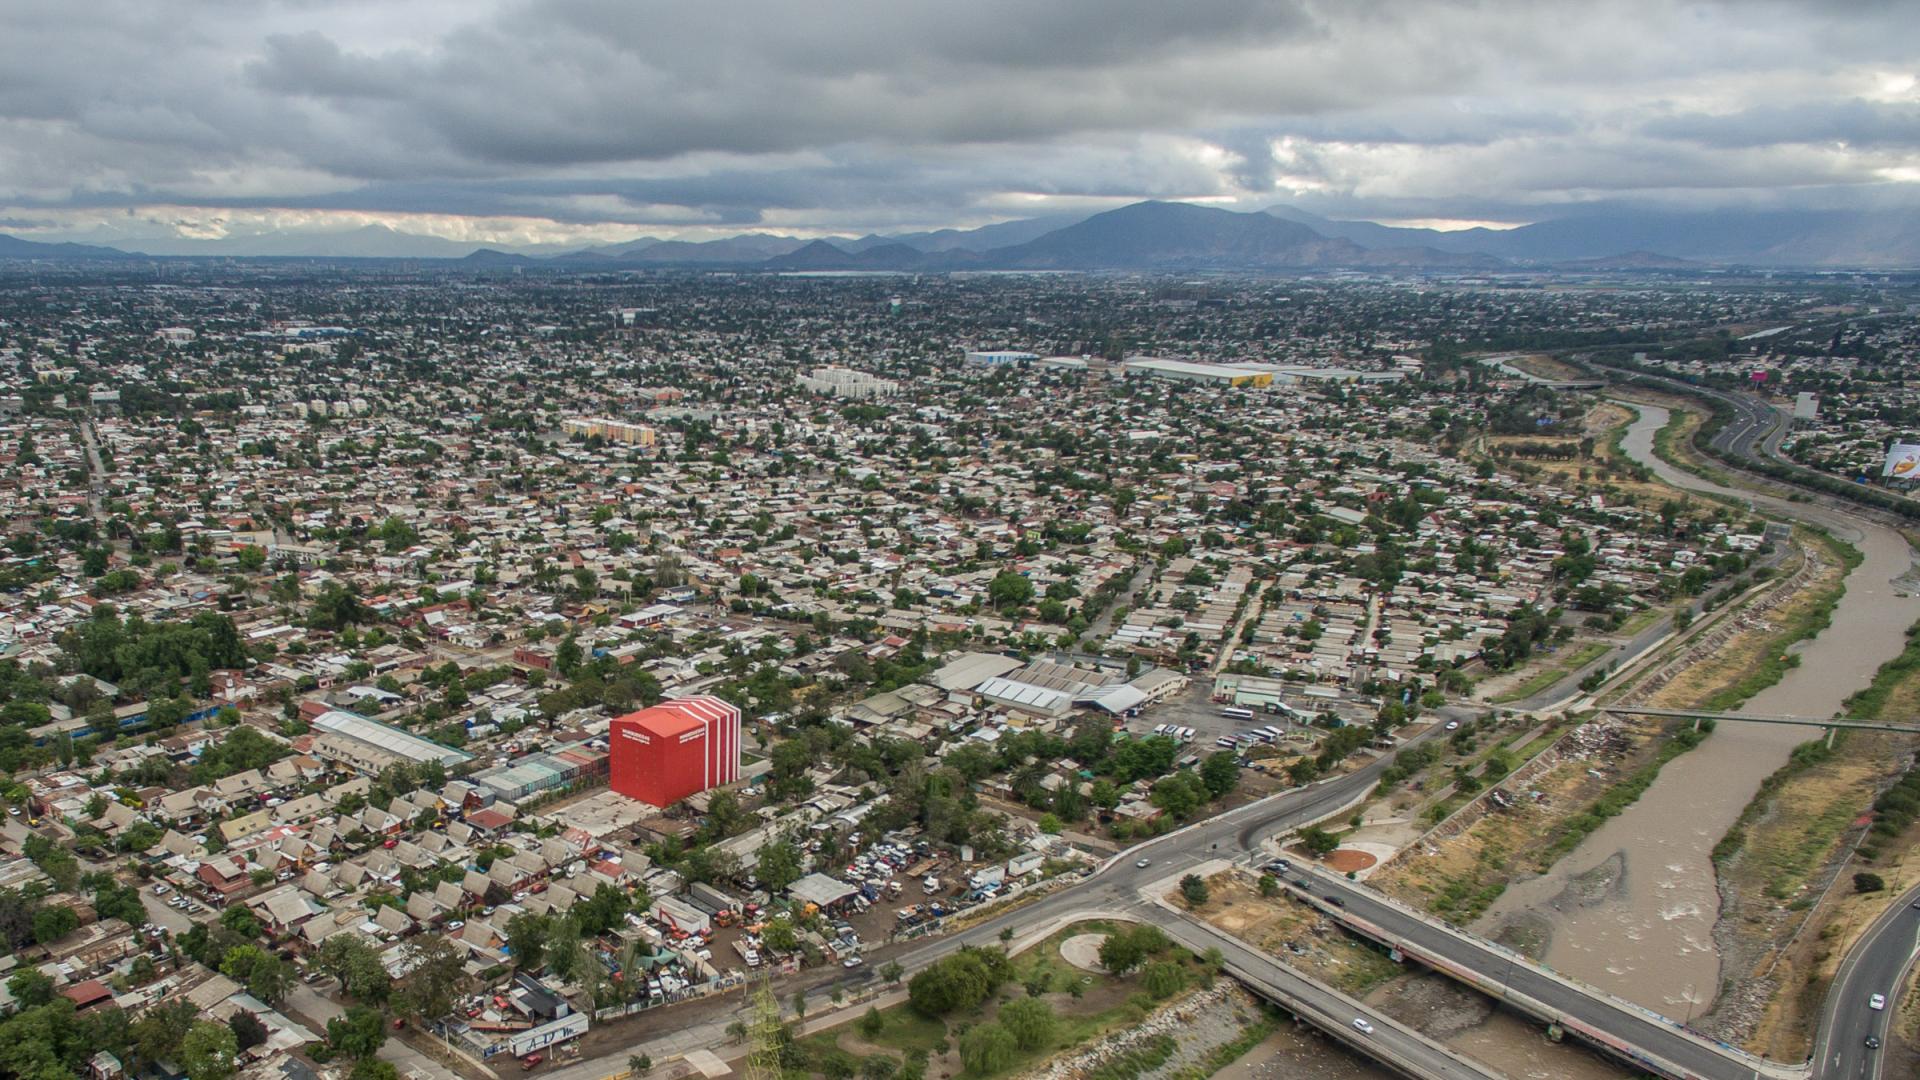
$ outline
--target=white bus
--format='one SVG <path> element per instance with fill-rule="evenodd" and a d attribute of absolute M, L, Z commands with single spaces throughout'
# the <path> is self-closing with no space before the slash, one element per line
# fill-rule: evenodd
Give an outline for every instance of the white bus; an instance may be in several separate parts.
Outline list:
<path fill-rule="evenodd" d="M 1235 707 L 1228 707 L 1220 709 L 1220 715 L 1227 718 L 1244 721 L 1253 719 L 1255 714 L 1250 709 Z"/>
<path fill-rule="evenodd" d="M 1283 736 L 1284 732 L 1277 728 L 1269 725 L 1255 730 L 1260 734 L 1267 736 L 1269 741 L 1277 740 Z"/>

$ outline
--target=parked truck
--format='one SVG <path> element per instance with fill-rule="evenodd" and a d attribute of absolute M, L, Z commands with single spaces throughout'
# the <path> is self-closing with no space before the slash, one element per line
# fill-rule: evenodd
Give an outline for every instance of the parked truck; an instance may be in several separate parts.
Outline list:
<path fill-rule="evenodd" d="M 1005 865 L 996 864 L 982 868 L 973 872 L 969 878 L 969 886 L 976 891 L 996 887 L 1005 881 L 1007 874 L 1007 869 Z"/>

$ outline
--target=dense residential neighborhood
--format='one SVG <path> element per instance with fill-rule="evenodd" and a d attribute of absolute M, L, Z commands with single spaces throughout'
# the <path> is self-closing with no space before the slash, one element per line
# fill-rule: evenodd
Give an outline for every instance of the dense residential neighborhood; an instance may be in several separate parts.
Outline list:
<path fill-rule="evenodd" d="M 290 264 L 141 275 L 0 278 L 0 765 L 5 767 L 0 906 L 6 937 L 0 1068 L 14 1076 L 204 1076 L 222 1053 L 256 1076 L 471 1075 L 611 1059 L 616 1073 L 655 1017 L 742 1001 L 772 977 L 791 994 L 903 983 L 900 949 L 1077 883 L 1143 840 L 1382 761 L 1437 790 L 1433 822 L 1519 761 L 1485 756 L 1498 706 L 1600 685 L 1629 637 L 1665 619 L 1678 629 L 1775 572 L 1784 533 L 1738 504 L 1679 498 L 1608 442 L 1627 413 L 1591 391 L 1481 360 L 1498 342 L 1593 339 L 1605 343 L 1803 319 L 1821 300 L 1812 290 L 1329 277 L 1185 281 L 1147 277 L 446 273 Z M 1795 431 L 1796 457 L 1851 472 L 1910 427 L 1906 384 L 1886 358 L 1912 354 L 1912 320 L 1892 320 L 1819 352 L 1747 334 L 1713 357 L 1657 346 L 1630 349 L 1635 367 L 1697 379 L 1764 364 L 1785 393 L 1818 392 L 1822 417 Z M 1411 737 L 1485 713 L 1430 754 L 1394 758 Z"/>

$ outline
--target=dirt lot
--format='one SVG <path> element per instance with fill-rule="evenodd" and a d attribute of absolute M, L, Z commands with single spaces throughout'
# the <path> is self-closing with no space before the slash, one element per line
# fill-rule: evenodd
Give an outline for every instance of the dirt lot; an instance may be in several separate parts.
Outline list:
<path fill-rule="evenodd" d="M 1545 355 L 1528 355 L 1515 358 L 1510 362 L 1512 366 L 1540 378 L 1552 380 L 1578 380 L 1591 378 L 1590 374 L 1572 365 Z"/>
<path fill-rule="evenodd" d="M 1311 909 L 1278 897 L 1263 898 L 1250 877 L 1232 871 L 1209 878 L 1209 902 L 1195 910 L 1199 917 L 1281 958 L 1287 965 L 1350 994 L 1361 994 L 1402 973 L 1402 969 L 1379 950 L 1353 938 Z"/>
<path fill-rule="evenodd" d="M 1369 878 L 1369 884 L 1414 905 L 1463 922 L 1472 920 L 1494 900 L 1514 876 L 1534 869 L 1538 854 L 1551 845 L 1561 823 L 1591 803 L 1615 783 L 1651 761 L 1659 748 L 1661 725 L 1653 720 L 1620 720 L 1610 726 L 1616 734 L 1607 741 L 1612 748 L 1566 758 L 1529 783 L 1511 809 L 1489 813 L 1460 834 L 1413 850 Z M 1527 941 L 1512 941 L 1513 946 L 1525 949 Z"/>

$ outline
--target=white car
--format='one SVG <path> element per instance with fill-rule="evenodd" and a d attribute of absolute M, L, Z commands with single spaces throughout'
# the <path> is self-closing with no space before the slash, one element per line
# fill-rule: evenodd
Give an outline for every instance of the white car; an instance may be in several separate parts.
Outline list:
<path fill-rule="evenodd" d="M 1449 731 L 1456 730 L 1459 726 L 1459 722 L 1450 720 L 1444 725 L 1444 729 Z"/>
<path fill-rule="evenodd" d="M 1355 1018 L 1352 1022 L 1352 1026 L 1358 1031 L 1364 1034 L 1372 1034 L 1374 1030 L 1373 1026 L 1363 1018 Z"/>
<path fill-rule="evenodd" d="M 1884 1010 L 1886 1003 L 1885 995 L 1878 993 L 1873 993 L 1869 999 L 1869 1007 L 1874 1010 Z"/>
<path fill-rule="evenodd" d="M 1146 858 L 1141 858 L 1135 862 L 1136 868 L 1146 868 L 1150 866 L 1150 860 Z"/>

